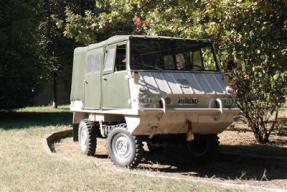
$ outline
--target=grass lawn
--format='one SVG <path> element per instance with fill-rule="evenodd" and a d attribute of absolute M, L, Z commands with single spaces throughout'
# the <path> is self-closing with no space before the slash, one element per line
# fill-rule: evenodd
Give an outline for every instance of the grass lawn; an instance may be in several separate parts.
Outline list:
<path fill-rule="evenodd" d="M 54 131 L 64 129 L 70 126 L 72 115 L 66 106 L 56 110 L 49 107 L 34 107 L 22 109 L 15 112 L 0 112 L 0 119 L 0 191 L 213 191 L 235 191 L 212 186 L 212 184 L 208 185 L 189 181 L 163 178 L 148 177 L 144 175 L 134 174 L 135 171 L 113 171 L 113 169 L 106 169 L 100 166 L 95 162 L 93 157 L 88 157 L 78 154 L 69 158 L 65 158 L 58 154 L 50 155 L 46 154 L 43 148 L 42 140 L 45 135 Z"/>

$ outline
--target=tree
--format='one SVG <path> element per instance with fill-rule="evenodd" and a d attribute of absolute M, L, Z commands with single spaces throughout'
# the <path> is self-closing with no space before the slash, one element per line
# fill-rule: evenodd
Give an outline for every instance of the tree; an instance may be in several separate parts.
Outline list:
<path fill-rule="evenodd" d="M 76 42 L 80 44 L 86 45 L 107 39 L 109 37 L 114 35 L 129 34 L 134 34 L 145 33 L 141 30 L 138 30 L 140 26 L 136 23 L 140 17 L 137 15 L 142 11 L 138 11 L 143 7 L 139 7 L 140 5 L 137 1 L 113 0 L 103 0 L 97 2 L 93 10 L 86 10 L 84 16 L 74 12 L 68 5 L 65 10 L 66 15 L 65 19 L 57 18 L 57 26 L 63 30 L 65 37 L 72 39 Z"/>
<path fill-rule="evenodd" d="M 232 53 L 233 58 L 239 63 L 239 68 L 235 71 L 233 85 L 237 91 L 237 95 L 239 99 L 238 105 L 241 109 L 244 115 L 248 119 L 248 124 L 254 133 L 256 140 L 261 143 L 267 143 L 270 135 L 279 125 L 277 120 L 279 108 L 285 103 L 287 73 L 286 68 L 286 60 L 287 56 L 286 52 L 287 44 L 286 34 L 287 14 L 286 15 L 287 4 L 283 1 L 276 0 L 271 2 L 263 1 L 244 2 L 244 3 L 228 5 L 233 12 L 228 12 L 224 20 L 226 24 L 224 29 L 233 32 L 225 35 L 227 40 L 225 46 L 228 46 Z"/>
<path fill-rule="evenodd" d="M 0 14 L 0 70 L 0 80 L 1 84 L 0 89 L 0 109 L 9 109 L 23 106 L 30 102 L 30 101 L 38 87 L 42 72 L 42 67 L 39 62 L 39 36 L 38 27 L 41 16 L 41 12 L 39 10 L 41 6 L 41 2 L 34 0 L 30 0 L 23 2 L 13 0 L 9 1 L 1 1 L 0 5 L 1 9 Z"/>
<path fill-rule="evenodd" d="M 94 8 L 94 1 L 90 0 L 75 0 L 71 1 L 59 0 L 44 0 L 43 8 L 44 12 L 44 18 L 41 23 L 41 32 L 42 36 L 41 40 L 43 61 L 43 65 L 47 72 L 44 78 L 52 81 L 53 89 L 53 105 L 56 109 L 58 104 L 57 99 L 57 90 L 58 80 L 62 81 L 67 82 L 66 84 L 70 85 L 71 73 L 72 66 L 73 50 L 78 45 L 71 40 L 65 37 L 60 29 L 56 25 L 57 20 L 64 18 L 65 12 L 65 7 L 68 7 L 75 12 L 80 14 L 84 14 L 85 10 Z"/>
<path fill-rule="evenodd" d="M 234 74 L 233 85 L 239 98 L 238 105 L 247 119 L 249 126 L 254 133 L 256 140 L 260 143 L 264 143 L 268 142 L 269 137 L 273 130 L 279 126 L 277 119 L 278 115 L 278 111 L 284 102 L 286 93 L 286 85 L 287 74 L 286 70 L 287 48 L 287 40 L 286 36 L 287 28 L 287 5 L 286 1 L 278 0 L 270 2 L 261 0 L 253 1 L 238 1 L 234 0 L 224 1 L 220 0 L 210 1 L 199 1 L 189 2 L 188 1 L 170 1 L 157 7 L 147 19 L 151 25 L 149 33 L 154 34 L 177 36 L 192 38 L 197 37 L 203 38 L 210 37 L 220 42 L 221 60 L 233 59 L 238 63 L 239 67 Z"/>

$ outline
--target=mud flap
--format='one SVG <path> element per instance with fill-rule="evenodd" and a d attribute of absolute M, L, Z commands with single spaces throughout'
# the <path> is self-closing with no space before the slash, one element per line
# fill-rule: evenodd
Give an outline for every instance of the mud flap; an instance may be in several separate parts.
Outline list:
<path fill-rule="evenodd" d="M 186 120 L 187 127 L 188 131 L 186 134 L 186 141 L 189 142 L 193 141 L 194 139 L 194 135 L 192 129 L 192 122 L 188 120 Z"/>

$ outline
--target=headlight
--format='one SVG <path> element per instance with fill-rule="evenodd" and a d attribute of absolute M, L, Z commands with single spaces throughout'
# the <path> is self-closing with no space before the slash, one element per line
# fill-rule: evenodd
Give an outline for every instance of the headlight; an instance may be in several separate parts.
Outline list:
<path fill-rule="evenodd" d="M 234 89 L 232 87 L 228 86 L 226 88 L 226 93 L 230 94 L 234 94 Z"/>
<path fill-rule="evenodd" d="M 160 108 L 160 99 L 152 97 L 145 95 L 143 96 L 139 99 L 139 101 L 141 106 L 145 108 Z"/>
<path fill-rule="evenodd" d="M 144 98 L 140 98 L 140 103 L 147 104 L 148 104 L 152 103 L 152 99 L 149 97 L 142 97 Z"/>

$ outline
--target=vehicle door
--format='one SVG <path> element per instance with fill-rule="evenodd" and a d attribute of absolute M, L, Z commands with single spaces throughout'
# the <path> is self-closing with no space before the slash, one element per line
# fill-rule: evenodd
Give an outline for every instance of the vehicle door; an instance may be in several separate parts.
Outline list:
<path fill-rule="evenodd" d="M 104 64 L 103 77 L 102 84 L 103 100 L 102 104 L 104 109 L 119 109 L 119 108 L 123 109 L 130 108 L 130 94 L 128 78 L 127 63 L 127 43 L 123 43 L 119 44 L 106 47 L 105 61 Z"/>
<path fill-rule="evenodd" d="M 104 58 L 104 48 L 98 48 L 88 52 L 87 57 L 85 77 L 84 84 L 85 82 L 85 109 L 100 109 L 101 107 L 101 71 Z"/>

